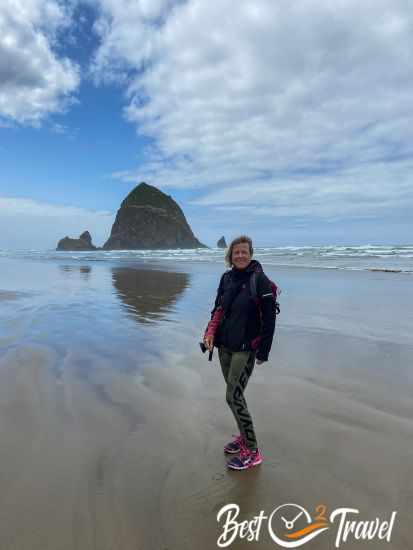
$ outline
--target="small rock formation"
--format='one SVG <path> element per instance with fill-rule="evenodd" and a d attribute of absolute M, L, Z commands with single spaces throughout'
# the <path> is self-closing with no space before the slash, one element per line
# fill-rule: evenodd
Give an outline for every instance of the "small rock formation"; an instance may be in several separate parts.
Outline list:
<path fill-rule="evenodd" d="M 220 248 L 227 248 L 227 243 L 226 245 L 225 237 L 223 236 L 218 240 L 217 245 L 217 247 Z"/>
<path fill-rule="evenodd" d="M 92 239 L 90 234 L 87 230 L 80 235 L 78 239 L 74 239 L 67 236 L 59 241 L 56 250 L 75 251 L 81 251 L 98 250 L 92 243 Z"/>
<path fill-rule="evenodd" d="M 169 196 L 154 187 L 142 182 L 124 199 L 117 213 L 109 238 L 102 248 L 106 250 L 139 249 L 167 249 L 190 248 L 206 248 L 206 246 L 199 242 L 194 235 L 179 205 Z"/>

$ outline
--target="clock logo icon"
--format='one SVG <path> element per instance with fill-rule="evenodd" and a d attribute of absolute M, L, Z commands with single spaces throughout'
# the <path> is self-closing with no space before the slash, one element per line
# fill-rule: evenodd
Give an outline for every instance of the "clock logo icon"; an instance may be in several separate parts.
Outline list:
<path fill-rule="evenodd" d="M 292 503 L 288 503 L 277 507 L 272 513 L 268 520 L 268 529 L 271 539 L 280 546 L 286 548 L 296 548 L 311 540 L 320 534 L 320 533 L 329 529 L 329 524 L 325 516 L 326 507 L 322 505 L 317 506 L 316 510 L 317 514 L 314 520 L 305 508 L 297 504 Z"/>

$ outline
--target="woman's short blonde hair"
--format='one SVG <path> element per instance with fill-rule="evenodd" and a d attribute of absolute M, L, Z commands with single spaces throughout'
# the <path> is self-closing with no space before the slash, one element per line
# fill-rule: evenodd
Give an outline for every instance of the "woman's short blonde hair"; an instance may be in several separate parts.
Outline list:
<path fill-rule="evenodd" d="M 228 267 L 232 267 L 232 255 L 233 249 L 235 245 L 243 243 L 247 243 L 249 246 L 249 250 L 252 257 L 253 253 L 252 239 L 246 235 L 242 235 L 238 237 L 234 239 L 233 239 L 226 251 L 225 258 L 225 262 Z"/>

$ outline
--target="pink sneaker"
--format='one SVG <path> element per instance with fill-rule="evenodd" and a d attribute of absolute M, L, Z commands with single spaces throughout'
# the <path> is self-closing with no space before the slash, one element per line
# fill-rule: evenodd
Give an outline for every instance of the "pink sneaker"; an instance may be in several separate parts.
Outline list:
<path fill-rule="evenodd" d="M 231 459 L 227 464 L 228 468 L 236 470 L 243 470 L 251 468 L 258 465 L 262 463 L 263 459 L 262 453 L 258 447 L 254 452 L 248 449 L 249 448 L 242 447 L 239 456 Z"/>
<path fill-rule="evenodd" d="M 234 439 L 230 442 L 226 444 L 224 448 L 224 452 L 230 454 L 235 454 L 240 452 L 242 447 L 244 446 L 244 441 L 242 436 L 241 435 L 235 436 L 234 434 Z"/>

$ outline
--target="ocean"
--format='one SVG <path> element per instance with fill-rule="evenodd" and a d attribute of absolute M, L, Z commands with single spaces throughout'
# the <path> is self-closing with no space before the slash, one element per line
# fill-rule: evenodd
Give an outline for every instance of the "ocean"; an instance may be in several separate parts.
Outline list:
<path fill-rule="evenodd" d="M 340 246 L 332 245 L 328 246 L 284 247 L 260 247 L 255 249 L 254 257 L 266 265 L 275 267 L 279 266 L 312 269 L 352 270 L 361 271 L 377 271 L 413 274 L 413 245 L 375 245 L 367 244 L 355 246 Z M 97 261 L 124 261 L 129 262 L 135 260 L 152 263 L 159 261 L 223 263 L 225 250 L 216 248 L 207 249 L 177 250 L 94 251 L 90 252 L 72 252 L 49 250 L 24 250 L 18 251 L 0 250 L 0 258 L 47 260 Z"/>

